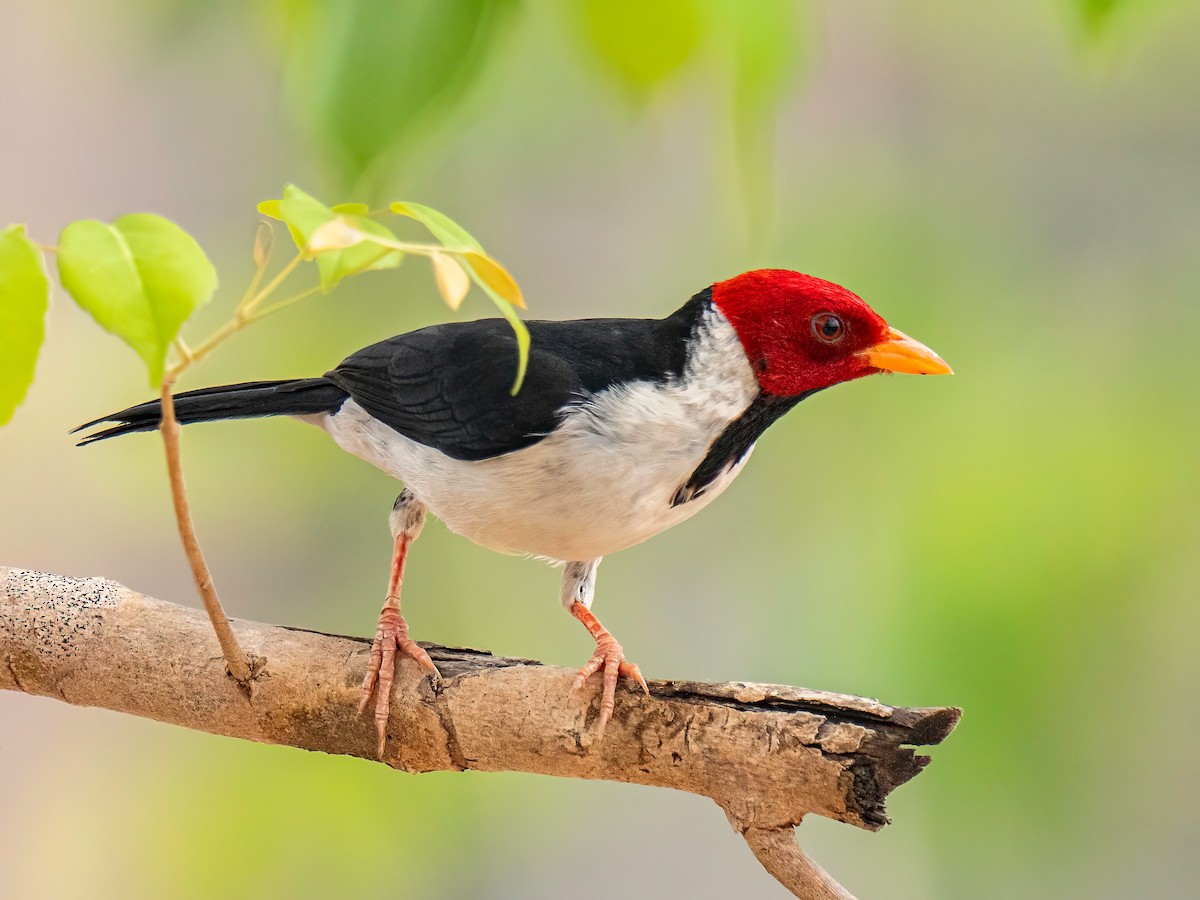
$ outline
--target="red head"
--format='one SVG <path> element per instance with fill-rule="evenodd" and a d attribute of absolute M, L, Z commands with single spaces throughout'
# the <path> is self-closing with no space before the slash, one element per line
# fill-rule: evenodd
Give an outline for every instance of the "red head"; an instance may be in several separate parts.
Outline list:
<path fill-rule="evenodd" d="M 892 328 L 859 297 L 837 284 L 789 270 L 764 269 L 748 272 L 712 286 L 713 302 L 735 329 L 763 391 L 776 396 L 792 396 L 883 371 L 949 375 L 951 368 L 928 348 Z"/>

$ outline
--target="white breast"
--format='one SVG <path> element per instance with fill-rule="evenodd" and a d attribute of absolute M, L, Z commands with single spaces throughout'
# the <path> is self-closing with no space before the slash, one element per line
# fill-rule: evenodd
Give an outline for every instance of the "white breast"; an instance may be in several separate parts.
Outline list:
<path fill-rule="evenodd" d="M 663 384 L 640 382 L 599 392 L 572 409 L 553 433 L 533 446 L 483 461 L 459 461 L 401 435 L 375 419 L 351 399 L 334 415 L 308 419 L 323 427 L 340 446 L 403 481 L 454 532 L 495 550 L 530 554 L 556 560 L 590 560 L 630 547 L 690 517 L 724 490 L 740 470 L 741 463 L 719 478 L 702 496 L 674 508 L 671 504 L 676 489 L 687 480 L 718 435 L 749 406 L 759 388 L 733 329 L 718 311 L 708 311 L 681 379 Z"/>

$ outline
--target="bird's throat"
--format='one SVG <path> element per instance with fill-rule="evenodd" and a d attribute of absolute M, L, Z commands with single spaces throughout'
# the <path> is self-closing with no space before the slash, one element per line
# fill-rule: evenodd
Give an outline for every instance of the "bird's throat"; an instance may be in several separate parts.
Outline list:
<path fill-rule="evenodd" d="M 821 389 L 815 389 L 792 397 L 781 397 L 761 392 L 741 415 L 729 424 L 714 441 L 703 459 L 688 479 L 675 493 L 672 505 L 678 506 L 702 496 L 715 481 L 743 460 L 766 429 L 800 402 Z"/>

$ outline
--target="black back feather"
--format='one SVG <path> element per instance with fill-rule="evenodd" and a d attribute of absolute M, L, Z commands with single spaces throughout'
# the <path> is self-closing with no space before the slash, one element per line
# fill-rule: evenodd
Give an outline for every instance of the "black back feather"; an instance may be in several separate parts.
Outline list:
<path fill-rule="evenodd" d="M 325 376 L 373 416 L 405 436 L 461 460 L 481 460 L 531 446 L 555 428 L 563 411 L 589 395 L 626 381 L 664 380 L 681 375 L 686 361 L 687 342 L 707 301 L 707 290 L 667 319 L 589 319 L 566 321 L 530 321 L 531 348 L 523 388 L 514 396 L 510 393 L 517 371 L 517 344 L 510 326 L 502 319 L 438 325 L 388 339 L 352 355 Z"/>

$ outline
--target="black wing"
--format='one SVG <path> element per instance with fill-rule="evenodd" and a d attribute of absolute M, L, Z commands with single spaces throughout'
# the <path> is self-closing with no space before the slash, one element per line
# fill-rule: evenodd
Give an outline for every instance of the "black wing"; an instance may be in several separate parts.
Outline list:
<path fill-rule="evenodd" d="M 560 322 L 528 321 L 531 343 L 527 375 L 517 396 L 511 394 L 517 367 L 517 344 L 509 324 L 501 319 L 439 325 L 394 337 L 356 352 L 325 376 L 348 393 L 363 409 L 401 434 L 460 460 L 481 460 L 530 446 L 555 429 L 564 409 L 607 387 L 627 381 L 664 379 L 681 374 L 686 359 L 686 341 L 707 297 L 700 294 L 674 315 L 664 320 L 590 319 Z"/>

